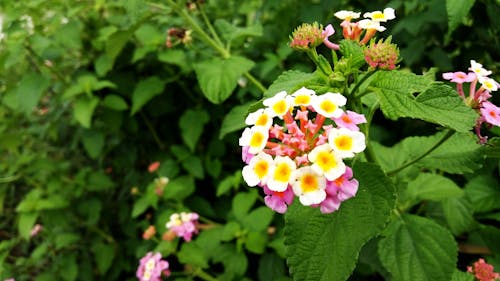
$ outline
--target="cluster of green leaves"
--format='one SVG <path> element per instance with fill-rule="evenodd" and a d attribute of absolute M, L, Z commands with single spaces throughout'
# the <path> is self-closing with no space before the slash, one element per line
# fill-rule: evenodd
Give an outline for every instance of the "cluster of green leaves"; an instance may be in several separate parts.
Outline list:
<path fill-rule="evenodd" d="M 0 75 L 1 152 L 0 175 L 0 279 L 33 280 L 134 280 L 139 259 L 148 251 L 158 251 L 169 261 L 176 280 L 334 280 L 382 278 L 398 280 L 469 280 L 458 271 L 480 254 L 490 254 L 488 261 L 500 268 L 498 242 L 499 201 L 498 180 L 499 138 L 493 138 L 489 147 L 478 146 L 470 131 L 477 117 L 449 86 L 435 81 L 432 71 L 419 76 L 408 71 L 381 71 L 367 75 L 361 47 L 348 41 L 340 41 L 342 58 L 330 66 L 330 56 L 320 56 L 321 72 L 287 46 L 289 31 L 302 22 L 332 22 L 333 11 L 344 9 L 363 11 L 383 9 L 372 1 L 359 1 L 356 7 L 346 1 L 223 1 L 166 1 L 164 5 L 137 0 L 68 2 L 60 0 L 22 2 L 8 0 L 0 9 Z M 354 173 L 360 184 L 359 194 L 331 215 L 321 215 L 317 209 L 306 209 L 294 202 L 286 216 L 276 215 L 263 205 L 262 194 L 245 186 L 241 176 L 241 155 L 236 143 L 249 108 L 254 108 L 256 101 L 282 90 L 291 92 L 303 86 L 322 92 L 335 91 L 363 98 L 351 104 L 367 114 L 372 125 L 363 129 L 370 138 L 370 152 L 354 163 Z M 494 54 L 497 6 L 486 1 L 449 1 L 393 1 L 387 5 L 396 8 L 399 21 L 392 26 L 394 41 L 399 43 L 407 66 L 417 70 L 437 65 L 441 70 L 464 69 L 472 57 L 495 71 Z M 159 240 L 171 213 L 195 210 L 206 227 L 190 242 Z M 190 44 L 165 47 L 168 28 L 192 29 Z M 141 234 L 151 224 L 158 230 L 157 239 L 144 241 Z M 167 176 L 170 180 L 163 193 L 158 193 L 155 178 Z M 148 164 L 159 160 L 161 168 L 153 174 L 147 172 Z M 32 238 L 31 231 L 37 222 L 44 229 Z M 448 32 L 440 32 L 427 32 L 437 27 Z M 413 162 L 428 150 L 424 158 Z"/>

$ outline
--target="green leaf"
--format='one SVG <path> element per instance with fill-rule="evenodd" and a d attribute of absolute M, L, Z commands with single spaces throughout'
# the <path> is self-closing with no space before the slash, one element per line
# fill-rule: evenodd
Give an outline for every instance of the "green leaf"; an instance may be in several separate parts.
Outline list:
<path fill-rule="evenodd" d="M 460 132 L 465 132 L 470 131 L 475 124 L 477 117 L 477 113 L 465 104 L 453 88 L 447 85 L 440 83 L 431 83 L 431 80 L 423 76 L 400 71 L 385 71 L 381 72 L 377 72 L 371 82 L 372 89 L 376 92 L 380 99 L 381 110 L 387 118 L 394 120 L 403 117 L 419 119 L 453 129 Z M 415 98 L 412 94 L 417 92 L 423 92 Z"/>
<path fill-rule="evenodd" d="M 103 103 L 103 105 L 107 107 L 115 110 L 120 111 L 128 109 L 129 106 L 128 105 L 123 98 L 117 95 L 108 95 L 104 98 Z"/>
<path fill-rule="evenodd" d="M 204 172 L 203 165 L 201 160 L 198 156 L 190 155 L 182 161 L 182 165 L 185 170 L 190 174 L 196 178 L 199 179 L 203 179 L 204 177 Z"/>
<path fill-rule="evenodd" d="M 77 262 L 76 253 L 66 255 L 62 258 L 58 259 L 59 263 L 59 275 L 63 281 L 71 281 L 76 280 L 78 273 L 78 267 Z"/>
<path fill-rule="evenodd" d="M 72 233 L 59 233 L 61 234 L 57 234 L 55 240 L 55 249 L 57 249 L 58 250 L 70 245 L 74 244 L 80 240 L 81 238 L 78 234 Z"/>
<path fill-rule="evenodd" d="M 93 97 L 81 96 L 74 103 L 74 116 L 77 121 L 85 128 L 91 128 L 91 120 L 95 109 L 99 102 L 99 98 L 92 96 Z"/>
<path fill-rule="evenodd" d="M 115 249 L 114 245 L 108 244 L 101 242 L 97 242 L 99 243 L 94 243 L 91 247 L 92 253 L 93 251 L 95 262 L 96 260 L 97 267 L 101 275 L 104 275 L 109 269 L 112 263 L 115 256 Z"/>
<path fill-rule="evenodd" d="M 138 111 L 149 101 L 156 96 L 162 93 L 164 88 L 165 83 L 156 76 L 152 76 L 140 81 L 136 86 L 132 94 L 132 107 L 131 114 L 133 115 Z"/>
<path fill-rule="evenodd" d="M 184 51 L 176 49 L 169 49 L 158 52 L 158 60 L 166 63 L 175 65 L 179 67 L 183 73 L 190 71 L 190 66 L 188 62 L 188 60 Z"/>
<path fill-rule="evenodd" d="M 436 174 L 422 173 L 413 181 L 409 183 L 406 191 L 406 195 L 417 200 L 429 200 L 438 201 L 450 198 L 454 198 L 463 196 L 463 190 L 459 187 L 451 180 L 443 176 Z"/>
<path fill-rule="evenodd" d="M 241 171 L 237 170 L 233 175 L 230 175 L 223 179 L 217 186 L 216 196 L 219 197 L 227 193 L 232 189 L 237 189 L 241 182 Z"/>
<path fill-rule="evenodd" d="M 458 236 L 463 233 L 471 230 L 478 224 L 474 221 L 473 214 L 473 207 L 469 201 L 465 196 L 460 198 L 450 198 L 446 200 L 442 201 L 443 212 L 449 228 L 454 235 Z"/>
<path fill-rule="evenodd" d="M 254 103 L 246 103 L 246 104 L 235 106 L 227 113 L 222 122 L 219 135 L 219 139 L 223 139 L 226 134 L 242 129 L 246 126 L 245 122 L 248 112 L 248 108 Z"/>
<path fill-rule="evenodd" d="M 92 130 L 87 130 L 83 132 L 82 139 L 81 139 L 84 147 L 89 156 L 94 159 L 97 159 L 101 153 L 104 146 L 104 134 L 98 131 Z"/>
<path fill-rule="evenodd" d="M 38 217 L 38 212 L 23 212 L 18 215 L 18 229 L 20 236 L 27 240 L 30 238 L 31 229 L 32 229 L 35 224 L 36 220 Z"/>
<path fill-rule="evenodd" d="M 250 231 L 245 238 L 245 246 L 248 251 L 252 253 L 259 254 L 263 254 L 265 250 L 268 239 L 268 236 L 266 232 L 262 232 Z"/>
<path fill-rule="evenodd" d="M 490 176 L 482 175 L 475 177 L 468 182 L 465 187 L 465 192 L 466 196 L 470 201 L 472 203 L 472 207 L 475 212 L 488 212 L 499 208 L 500 196 L 500 185 L 497 179 Z"/>
<path fill-rule="evenodd" d="M 238 79 L 246 72 L 250 70 L 255 65 L 252 61 L 240 56 L 232 56 L 228 59 L 214 58 L 210 60 L 203 61 L 194 65 L 195 72 L 202 91 L 206 98 L 212 103 L 219 104 L 226 100 L 232 93 L 236 87 Z"/>
<path fill-rule="evenodd" d="M 265 206 L 261 206 L 252 211 L 247 215 L 243 219 L 243 224 L 245 228 L 250 230 L 257 231 L 265 231 L 270 224 L 273 218 L 274 212 L 269 208 Z"/>
<path fill-rule="evenodd" d="M 90 174 L 88 179 L 88 183 L 86 187 L 87 190 L 92 191 L 100 191 L 112 189 L 115 185 L 115 183 L 102 171 L 97 171 Z"/>
<path fill-rule="evenodd" d="M 362 47 L 355 41 L 353 40 L 342 40 L 340 43 L 340 51 L 345 58 L 349 58 L 352 67 L 358 69 L 365 64 L 365 60 Z"/>
<path fill-rule="evenodd" d="M 383 265 L 391 273 L 394 280 L 409 281 L 446 281 L 450 280 L 457 260 L 457 245 L 452 235 L 445 229 L 433 221 L 429 219 L 413 215 L 404 214 L 392 221 L 383 233 L 384 238 L 380 240 L 378 252 Z"/>
<path fill-rule="evenodd" d="M 247 270 L 248 264 L 248 260 L 244 252 L 236 249 L 234 245 L 230 244 L 223 244 L 216 249 L 213 253 L 212 257 L 214 262 L 218 263 L 220 262 L 224 264 L 225 273 L 221 276 L 220 280 L 240 280 L 243 278 L 236 278 L 242 276 Z"/>
<path fill-rule="evenodd" d="M 286 271 L 284 261 L 279 256 L 274 253 L 266 253 L 260 257 L 258 271 L 259 280 L 276 280 L 279 278 L 286 276 Z"/>
<path fill-rule="evenodd" d="M 304 207 L 296 200 L 289 208 L 286 214 L 285 239 L 286 252 L 288 257 L 287 261 L 294 280 L 328 281 L 347 280 L 355 267 L 360 249 L 369 240 L 382 230 L 389 216 L 394 204 L 394 187 L 390 179 L 385 176 L 378 165 L 356 162 L 354 168 L 354 176 L 359 182 L 359 189 L 356 196 L 342 203 L 339 210 L 331 214 L 321 214 L 317 208 Z"/>
<path fill-rule="evenodd" d="M 490 139 L 489 138 L 488 142 L 485 147 L 485 153 L 486 157 L 491 158 L 500 158 L 500 137 L 495 137 Z"/>
<path fill-rule="evenodd" d="M 16 90 L 17 95 L 18 107 L 19 111 L 28 114 L 32 113 L 35 107 L 40 99 L 42 95 L 49 86 L 50 79 L 42 75 L 34 73 L 29 73 L 24 75 L 19 84 Z"/>
<path fill-rule="evenodd" d="M 166 199 L 174 199 L 180 201 L 192 194 L 195 190 L 195 183 L 193 177 L 189 176 L 183 176 L 176 178 L 169 182 L 169 183 L 165 189 L 163 197 Z"/>
<path fill-rule="evenodd" d="M 271 97 L 281 91 L 285 91 L 289 93 L 292 93 L 297 90 L 301 87 L 307 85 L 311 81 L 319 79 L 315 73 L 306 73 L 294 70 L 290 70 L 282 73 L 272 84 L 266 91 L 263 96 L 267 98 Z"/>
<path fill-rule="evenodd" d="M 247 214 L 256 201 L 258 196 L 256 189 L 251 189 L 250 191 L 245 193 L 245 192 L 238 193 L 233 199 L 232 203 L 232 207 L 233 213 L 238 220 L 242 222 L 245 218 Z"/>
<path fill-rule="evenodd" d="M 262 26 L 258 24 L 256 25 L 244 27 L 237 27 L 233 25 L 226 20 L 222 19 L 217 19 L 214 23 L 215 27 L 219 30 L 223 38 L 229 42 L 233 40 L 241 37 L 256 36 L 262 36 L 263 32 Z"/>
<path fill-rule="evenodd" d="M 179 120 L 179 126 L 181 130 L 181 136 L 184 142 L 188 147 L 192 151 L 194 151 L 197 143 L 203 132 L 205 124 L 207 124 L 210 119 L 209 115 L 206 111 L 202 110 L 187 109 L 181 116 Z"/>
<path fill-rule="evenodd" d="M 455 29 L 460 25 L 469 14 L 470 9 L 471 9 L 475 2 L 475 0 L 446 0 L 446 9 L 448 17 L 448 32 L 447 36 L 450 36 Z"/>
<path fill-rule="evenodd" d="M 179 261 L 183 264 L 187 264 L 203 268 L 208 268 L 208 260 L 204 253 L 204 252 L 197 244 L 193 243 L 185 243 L 183 244 L 182 244 L 181 248 L 177 255 L 179 259 Z"/>
<path fill-rule="evenodd" d="M 474 281 L 474 275 L 470 273 L 464 272 L 461 271 L 456 269 L 453 273 L 451 281 Z"/>

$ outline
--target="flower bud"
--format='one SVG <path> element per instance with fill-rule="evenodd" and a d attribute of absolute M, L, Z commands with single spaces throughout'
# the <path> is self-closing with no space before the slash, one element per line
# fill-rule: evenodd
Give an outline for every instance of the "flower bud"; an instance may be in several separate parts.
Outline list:
<path fill-rule="evenodd" d="M 148 240 L 152 238 L 156 233 L 156 231 L 155 226 L 151 225 L 144 231 L 142 238 L 143 237 L 144 240 Z"/>
<path fill-rule="evenodd" d="M 304 51 L 309 49 L 314 48 L 322 44 L 326 36 L 323 31 L 323 27 L 316 22 L 312 24 L 305 23 L 296 28 L 291 37 L 290 47 L 297 50 Z"/>
<path fill-rule="evenodd" d="M 396 68 L 396 64 L 398 60 L 399 54 L 399 50 L 396 45 L 391 43 L 391 36 L 384 41 L 381 38 L 376 44 L 373 40 L 368 47 L 364 50 L 364 54 L 366 62 L 373 68 L 377 68 L 387 70 L 391 70 Z"/>

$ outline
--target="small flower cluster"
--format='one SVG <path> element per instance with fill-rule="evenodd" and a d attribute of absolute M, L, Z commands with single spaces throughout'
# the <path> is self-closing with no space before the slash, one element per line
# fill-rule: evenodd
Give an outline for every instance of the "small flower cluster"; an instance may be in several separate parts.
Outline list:
<path fill-rule="evenodd" d="M 179 44 L 189 45 L 192 41 L 192 37 L 191 36 L 192 31 L 187 29 L 181 28 L 169 28 L 167 32 L 167 36 L 166 41 L 165 43 L 166 47 L 171 48 Z"/>
<path fill-rule="evenodd" d="M 182 212 L 180 213 L 175 213 L 170 216 L 170 220 L 166 223 L 166 227 L 169 231 L 169 232 L 173 233 L 178 237 L 182 237 L 186 241 L 191 241 L 192 235 L 198 233 L 197 225 L 199 216 L 197 213 L 190 213 Z"/>
<path fill-rule="evenodd" d="M 243 168 L 242 175 L 248 186 L 261 186 L 266 194 L 265 202 L 268 207 L 280 213 L 285 213 L 288 207 L 296 195 L 304 206 L 320 207 L 321 213 L 332 213 L 340 207 L 341 202 L 354 196 L 358 188 L 358 181 L 352 178 L 352 170 L 344 164 L 343 159 L 352 157 L 365 149 L 365 137 L 356 124 L 367 122 L 363 115 L 352 111 L 345 111 L 341 108 L 348 101 L 342 94 L 329 92 L 322 95 L 316 95 L 315 91 L 303 87 L 290 95 L 283 91 L 263 101 L 265 108 L 250 113 L 245 121 L 248 126 L 243 132 L 238 144 L 243 148 L 242 158 L 247 165 Z"/>
<path fill-rule="evenodd" d="M 493 271 L 494 267 L 491 265 L 487 263 L 481 258 L 471 266 L 468 266 L 467 269 L 468 272 L 473 274 L 477 280 L 482 281 L 494 281 L 500 279 L 500 274 Z"/>
<path fill-rule="evenodd" d="M 370 44 L 369 47 L 364 50 L 364 54 L 366 62 L 373 68 L 377 68 L 387 70 L 392 70 L 396 68 L 396 64 L 398 60 L 399 56 L 399 50 L 397 45 L 391 43 L 391 36 L 385 40 L 380 39 L 376 44 L 373 40 Z"/>
<path fill-rule="evenodd" d="M 291 39 L 290 46 L 291 47 L 297 50 L 307 50 L 311 48 L 314 48 L 320 45 L 323 41 L 324 37 L 322 27 L 316 22 L 312 24 L 303 24 L 296 28 L 296 29 L 292 34 L 290 38 Z"/>
<path fill-rule="evenodd" d="M 142 258 L 141 258 L 139 266 L 136 272 L 136 275 L 139 281 L 161 281 L 162 274 L 167 277 L 171 274 L 169 269 L 169 264 L 167 261 L 163 260 L 160 253 L 155 253 L 149 252 Z"/>
<path fill-rule="evenodd" d="M 490 126 L 500 126 L 500 108 L 488 101 L 491 96 L 491 92 L 498 91 L 499 83 L 488 77 L 492 72 L 486 69 L 474 60 L 470 60 L 471 65 L 468 73 L 462 72 L 453 72 L 443 73 L 443 79 L 456 83 L 457 91 L 467 105 L 476 110 L 480 113 L 480 116 L 476 122 L 475 131 L 481 144 L 486 143 L 487 137 L 481 135 L 480 129 L 482 124 L 486 123 Z M 470 83 L 469 94 L 470 95 L 466 96 L 463 86 L 464 83 Z M 476 90 L 478 82 L 481 86 Z"/>

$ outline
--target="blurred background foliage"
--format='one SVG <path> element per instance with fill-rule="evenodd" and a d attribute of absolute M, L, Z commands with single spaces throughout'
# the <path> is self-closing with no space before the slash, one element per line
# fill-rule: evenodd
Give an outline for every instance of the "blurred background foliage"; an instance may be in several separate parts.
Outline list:
<path fill-rule="evenodd" d="M 437 73 L 467 69 L 471 58 L 480 62 L 495 73 L 499 73 L 500 4 L 496 0 L 457 1 L 471 9 L 450 19 L 445 0 L 380 1 L 295 1 L 241 1 L 207 0 L 200 4 L 203 12 L 196 8 L 185 10 L 201 24 L 204 16 L 214 24 L 231 54 L 251 61 L 250 67 L 238 71 L 242 74 L 236 87 L 229 87 L 229 96 L 213 103 L 205 97 L 199 85 L 196 66 L 219 55 L 192 32 L 192 42 L 168 48 L 165 44 L 169 28 L 187 28 L 185 20 L 176 12 L 142 0 L 88 1 L 40 0 L 36 1 L 3 0 L 0 9 L 0 214 L 0 279 L 14 277 L 18 280 L 134 280 L 139 257 L 153 248 L 176 257 L 171 262 L 173 271 L 185 272 L 178 280 L 193 280 L 196 268 L 204 268 L 221 280 L 289 280 L 285 264 L 282 237 L 283 218 L 263 208 L 262 197 L 242 183 L 240 152 L 237 145 L 242 120 L 249 105 L 261 98 L 262 92 L 254 77 L 266 88 L 286 69 L 312 71 L 314 66 L 288 47 L 289 35 L 302 22 L 340 23 L 332 14 L 339 10 L 371 11 L 395 7 L 397 19 L 390 23 L 382 36 L 391 34 L 401 50 L 402 66 L 418 73 L 431 70 Z M 142 240 L 142 233 L 148 225 L 156 225 L 160 232 L 172 211 L 194 210 L 216 225 L 189 246 Z M 374 135 L 379 141 L 389 144 L 426 127 L 418 122 L 405 120 L 394 122 L 378 120 L 379 133 Z M 380 266 L 376 261 L 363 261 L 352 280 L 374 280 L 381 277 Z M 168 176 L 171 182 L 162 196 L 154 196 L 150 187 L 156 176 Z M 155 174 L 147 173 L 148 164 L 160 160 L 160 168 Z M 30 233 L 36 222 L 44 226 L 40 234 L 30 238 Z M 193 2 L 181 2 L 181 6 L 197 7 Z M 394 133 L 393 126 L 402 127 Z"/>

